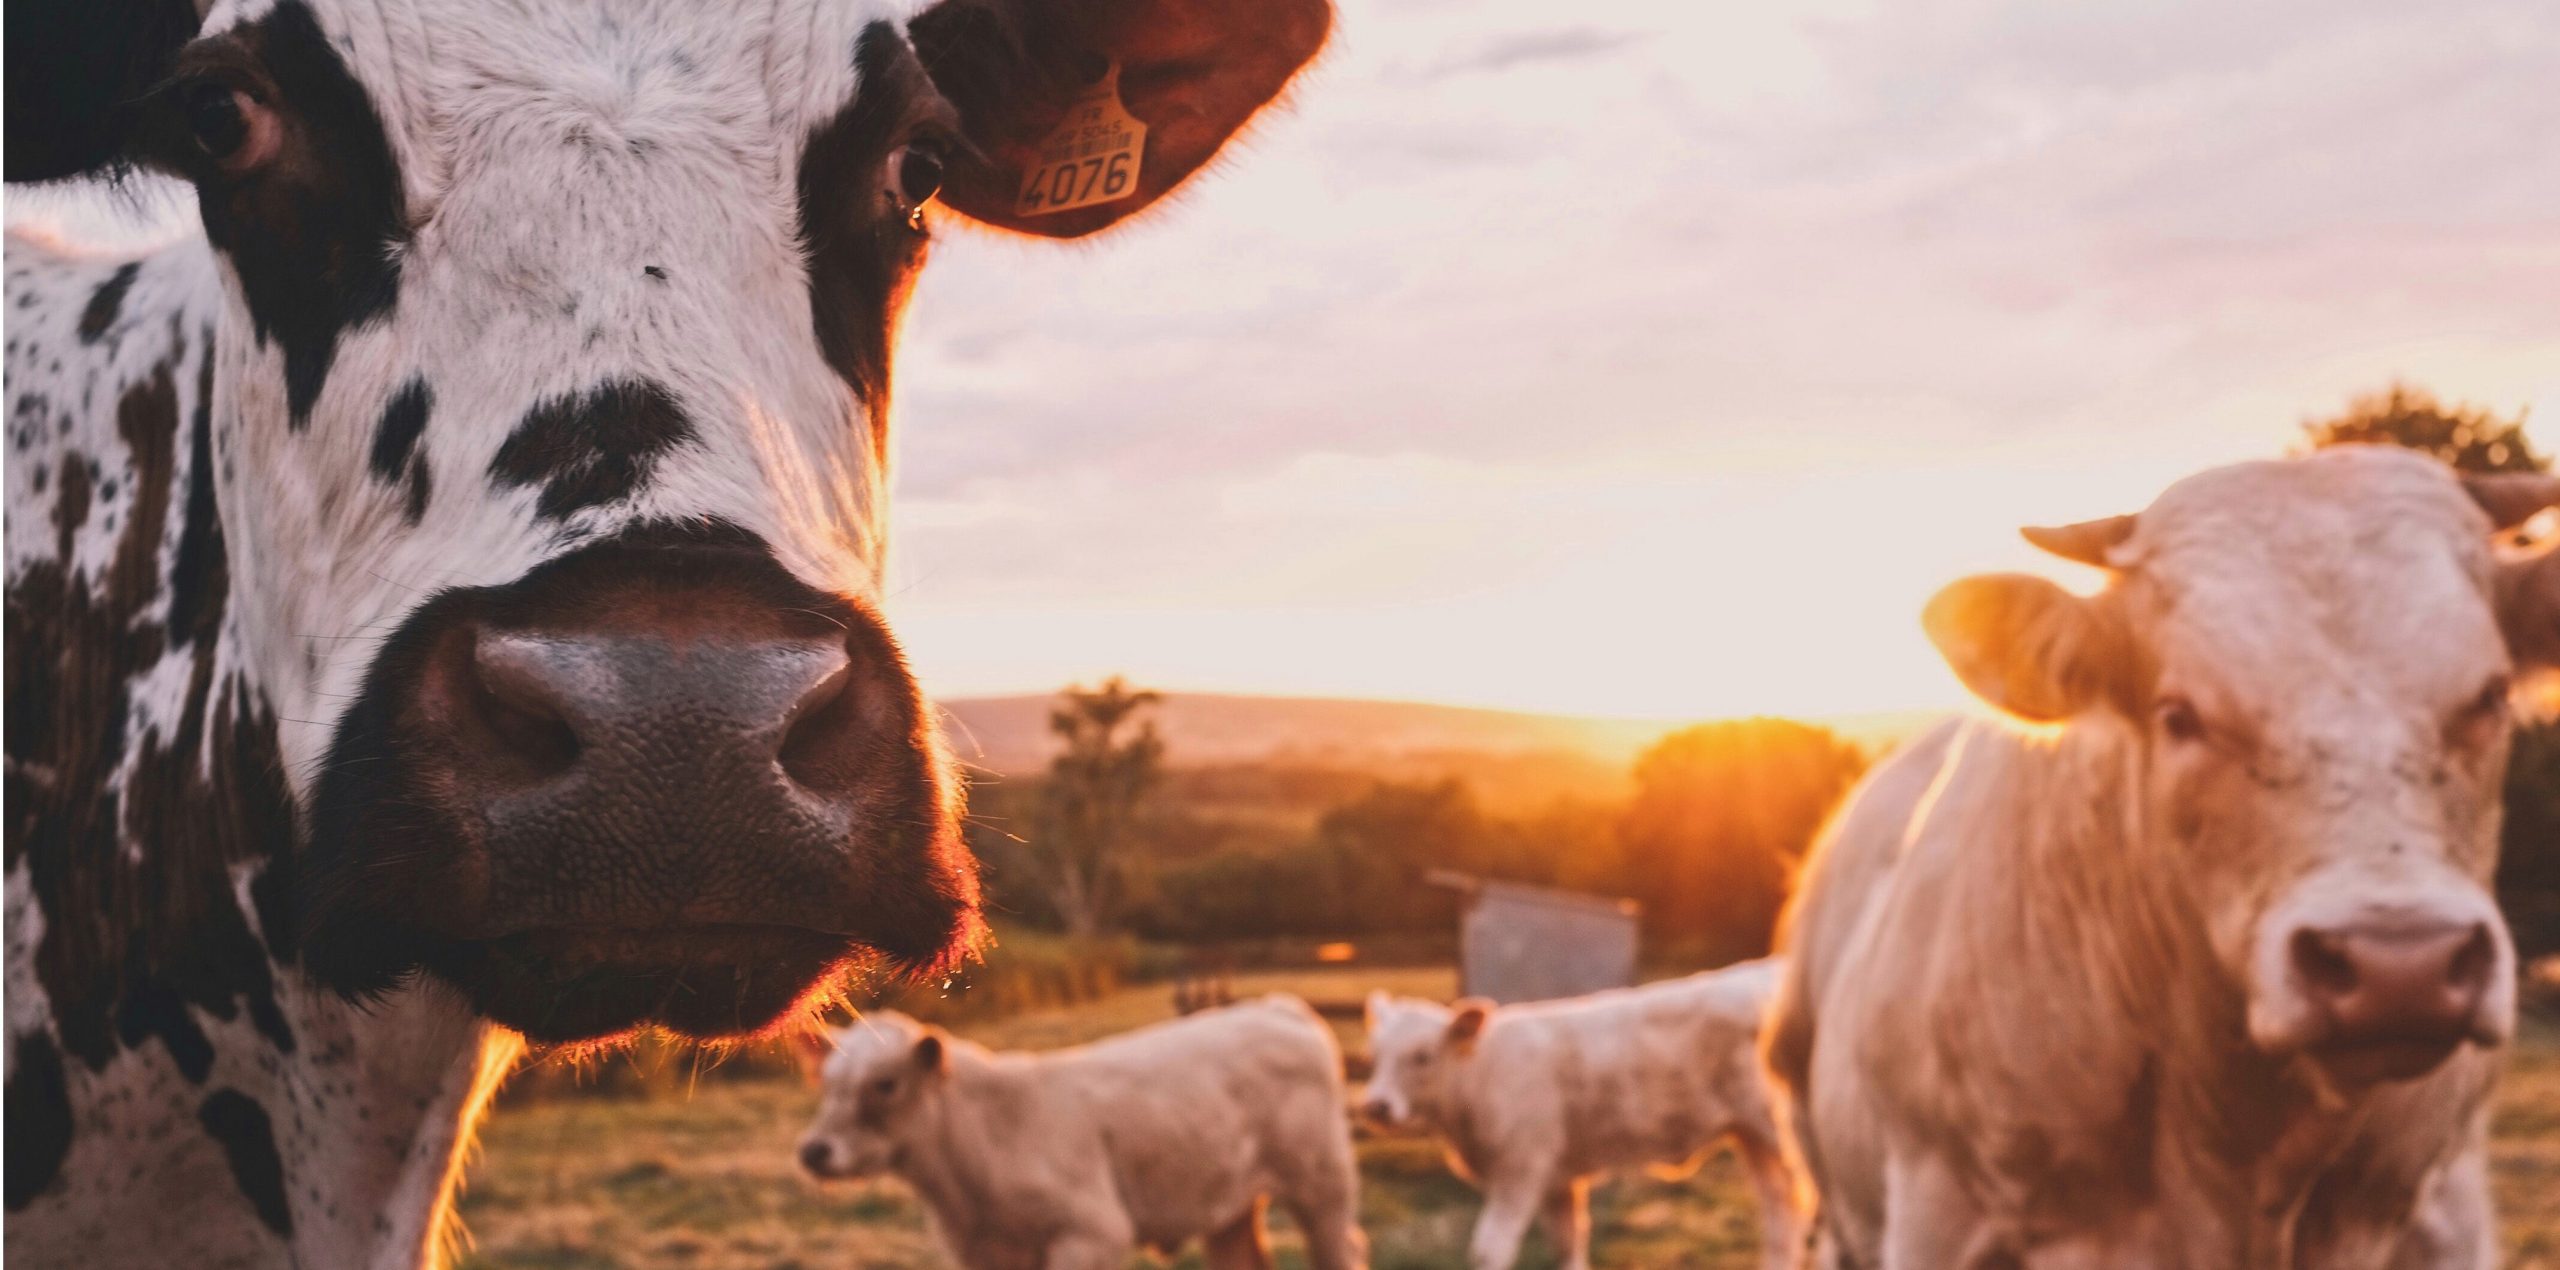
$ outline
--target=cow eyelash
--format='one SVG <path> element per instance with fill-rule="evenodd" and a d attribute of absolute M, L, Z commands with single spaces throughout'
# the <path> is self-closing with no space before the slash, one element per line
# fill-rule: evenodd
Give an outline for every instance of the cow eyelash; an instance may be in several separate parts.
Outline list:
<path fill-rule="evenodd" d="M 275 153 L 280 129 L 273 106 L 247 75 L 217 65 L 175 74 L 153 92 L 169 121 L 171 144 L 181 151 L 175 156 L 185 168 L 208 163 L 217 171 L 237 175 L 260 165 Z"/>

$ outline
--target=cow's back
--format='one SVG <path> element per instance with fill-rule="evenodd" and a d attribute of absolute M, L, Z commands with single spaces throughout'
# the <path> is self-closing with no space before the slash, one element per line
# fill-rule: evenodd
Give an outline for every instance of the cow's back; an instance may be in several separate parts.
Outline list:
<path fill-rule="evenodd" d="M 1039 1060 L 1042 1080 L 1077 1109 L 1114 1176 L 1116 1187 L 1145 1242 L 1170 1246 L 1232 1221 L 1256 1195 L 1291 1188 L 1308 1177 L 1342 1171 L 1350 1165 L 1341 1059 L 1330 1030 L 1310 1008 L 1294 997 L 1272 996 L 1202 1013 Z"/>
<path fill-rule="evenodd" d="M 1696 1162 L 1713 1143 L 1764 1107 L 1752 1058 L 1758 1021 L 1778 977 L 1776 965 L 1762 960 L 1668 981 L 1556 1001 L 1505 1007 L 1495 1013 L 1470 1060 L 1464 1086 L 1465 1122 L 1449 1135 L 1470 1172 L 1481 1176 L 1490 1161 L 1560 1143 L 1563 1168 L 1572 1176 L 1640 1165 L 1678 1167 Z"/>

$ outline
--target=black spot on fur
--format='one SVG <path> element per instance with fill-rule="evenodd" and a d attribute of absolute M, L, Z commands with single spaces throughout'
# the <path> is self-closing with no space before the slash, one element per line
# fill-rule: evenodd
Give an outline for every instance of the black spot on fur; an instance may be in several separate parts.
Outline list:
<path fill-rule="evenodd" d="M 404 514 L 406 522 L 413 527 L 420 524 L 429 505 L 431 496 L 431 482 L 430 469 L 425 455 L 422 451 L 411 466 L 408 478 Z"/>
<path fill-rule="evenodd" d="M 78 322 L 77 332 L 82 344 L 93 344 L 102 339 L 120 316 L 124 298 L 139 273 L 139 262 L 128 262 L 119 268 L 94 291 Z"/>
<path fill-rule="evenodd" d="M 212 1045 L 187 1008 L 185 1001 L 165 982 L 147 980 L 130 989 L 117 1007 L 117 1033 L 127 1049 L 136 1049 L 153 1037 L 159 1038 L 180 1072 L 192 1083 L 202 1083 L 210 1071 L 213 1055 Z"/>
<path fill-rule="evenodd" d="M 696 435 L 689 417 L 664 387 L 649 381 L 613 381 L 590 390 L 544 401 L 530 410 L 499 449 L 488 472 L 501 489 L 540 485 L 539 516 L 561 520 L 580 510 L 628 499 L 646 484 L 660 456 Z"/>
<path fill-rule="evenodd" d="M 160 164 L 194 181 L 207 237 L 233 261 L 258 341 L 282 348 L 290 426 L 301 429 L 326 382 L 342 334 L 385 316 L 397 303 L 401 253 L 409 236 L 400 171 L 378 114 L 360 82 L 350 73 L 303 0 L 283 0 L 266 17 L 219 37 L 261 68 L 278 97 L 277 110 L 288 121 L 280 154 L 259 170 L 238 178 L 209 164 L 188 138 L 175 101 L 165 101 L 146 119 L 144 148 Z"/>
<path fill-rule="evenodd" d="M 212 454 L 213 358 L 208 355 L 201 358 L 191 428 L 188 492 L 170 584 L 169 629 L 172 644 L 209 649 L 221 622 L 227 591 L 227 556 L 219 520 Z"/>
<path fill-rule="evenodd" d="M 797 182 L 799 226 L 808 244 L 813 327 L 824 357 L 864 401 L 882 406 L 890 393 L 890 337 L 924 255 L 925 238 L 909 225 L 880 179 L 890 151 L 904 140 L 918 103 L 931 100 L 932 88 L 912 50 L 889 22 L 874 22 L 859 35 L 853 57 L 858 73 L 856 96 L 836 116 L 813 131 L 804 150 Z"/>
<path fill-rule="evenodd" d="M 5 1092 L 6 1131 L 4 1156 L 5 1208 L 11 1211 L 22 1209 L 55 1183 L 73 1141 L 72 1107 L 62 1057 L 52 1041 L 39 1032 L 15 1037 Z"/>
<path fill-rule="evenodd" d="M 424 431 L 432 406 L 432 392 L 421 378 L 412 378 L 403 385 L 386 406 L 379 421 L 370 460 L 372 473 L 386 482 L 397 481 Z"/>
<path fill-rule="evenodd" d="M 417 449 L 432 410 L 432 393 L 423 379 L 413 377 L 390 399 L 379 421 L 369 464 L 375 476 L 386 483 L 400 483 L 406 477 L 405 518 L 413 526 L 421 522 L 430 495 L 430 480 L 425 455 Z"/>
<path fill-rule="evenodd" d="M 284 1180 L 284 1170 L 267 1111 L 253 1099 L 227 1087 L 209 1095 L 199 1110 L 199 1123 L 222 1149 L 237 1184 L 267 1226 L 280 1235 L 291 1235 L 294 1226 Z"/>

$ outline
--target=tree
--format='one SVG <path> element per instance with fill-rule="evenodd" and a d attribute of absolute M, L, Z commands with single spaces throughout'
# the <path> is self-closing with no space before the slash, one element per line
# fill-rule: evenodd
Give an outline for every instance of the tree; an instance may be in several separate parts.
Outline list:
<path fill-rule="evenodd" d="M 1443 930 L 1454 920 L 1456 905 L 1451 894 L 1423 884 L 1424 875 L 1433 868 L 1480 870 L 1490 828 L 1471 790 L 1463 781 L 1449 779 L 1424 783 L 1378 782 L 1365 795 L 1323 813 L 1308 849 L 1323 879 L 1332 928 L 1346 932 Z"/>
<path fill-rule="evenodd" d="M 2560 950 L 2560 723 L 2547 722 L 2518 729 L 2504 793 L 2505 819 L 2496 889 L 2520 950 L 2529 956 Z M 2447 407 L 2426 390 L 2394 382 L 2386 391 L 2361 395 L 2339 416 L 2304 424 L 2307 440 L 2315 447 L 2352 442 L 2392 443 L 2428 453 L 2462 471 L 2484 473 L 2548 471 L 2552 459 L 2535 451 L 2524 434 L 2524 413 L 2508 419 L 2466 402 Z"/>
<path fill-rule="evenodd" d="M 1833 806 L 1864 770 L 1868 760 L 1857 747 L 1825 728 L 1789 720 L 1757 718 L 1704 724 L 1671 734 L 1644 751 L 1635 765 L 1636 794 L 1621 822 L 1626 893 L 1640 898 L 1653 937 L 1708 965 L 1765 954 L 1797 863 Z"/>
<path fill-rule="evenodd" d="M 1049 727 L 1063 747 L 1051 764 L 1038 815 L 1033 851 L 1062 924 L 1069 934 L 1090 938 L 1110 926 L 1133 881 L 1136 826 L 1142 804 L 1160 777 L 1164 749 L 1152 719 L 1144 714 L 1162 701 L 1159 693 L 1133 689 L 1116 675 L 1092 690 L 1070 685 L 1050 714 Z"/>
<path fill-rule="evenodd" d="M 2444 404 L 2428 390 L 2396 381 L 2382 390 L 2356 396 L 2343 413 L 2303 424 L 2307 442 L 2312 449 L 2345 443 L 2395 444 L 2428 453 L 2463 471 L 2486 473 L 2548 471 L 2550 459 L 2535 453 L 2524 435 L 2524 413 L 2509 419 L 2471 403 Z"/>

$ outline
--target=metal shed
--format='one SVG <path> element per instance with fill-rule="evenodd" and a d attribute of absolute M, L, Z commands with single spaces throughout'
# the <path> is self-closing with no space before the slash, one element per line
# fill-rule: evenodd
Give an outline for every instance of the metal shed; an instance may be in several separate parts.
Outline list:
<path fill-rule="evenodd" d="M 1635 983 L 1640 911 L 1635 900 L 1592 895 L 1434 870 L 1428 881 L 1460 892 L 1464 899 L 1460 922 L 1460 992 L 1505 1004 L 1574 996 Z"/>

